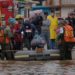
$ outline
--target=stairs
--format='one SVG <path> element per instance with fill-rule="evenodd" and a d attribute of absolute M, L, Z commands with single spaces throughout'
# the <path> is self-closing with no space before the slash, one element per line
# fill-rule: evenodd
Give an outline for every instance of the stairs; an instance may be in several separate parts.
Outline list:
<path fill-rule="evenodd" d="M 25 50 L 21 51 L 16 52 L 15 57 L 16 60 L 54 60 L 59 59 L 60 56 L 59 51 L 60 50 L 44 50 L 43 52 L 39 52 L 39 54 L 37 51 L 29 50 L 31 51 Z"/>
<path fill-rule="evenodd" d="M 72 50 L 72 59 L 75 60 L 75 45 Z"/>

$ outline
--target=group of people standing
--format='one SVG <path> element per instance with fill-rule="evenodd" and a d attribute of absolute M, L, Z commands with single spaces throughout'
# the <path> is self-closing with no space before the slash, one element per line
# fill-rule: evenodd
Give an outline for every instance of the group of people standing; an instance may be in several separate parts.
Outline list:
<path fill-rule="evenodd" d="M 60 31 L 58 37 L 58 47 L 60 51 L 60 59 L 63 60 L 68 60 L 72 59 L 72 50 L 75 44 L 75 12 L 73 12 L 69 14 L 67 18 L 64 19 L 66 20 L 62 19 L 61 18 L 61 23 L 59 25 L 59 29 Z"/>
<path fill-rule="evenodd" d="M 70 44 L 74 44 L 75 28 L 74 23 L 75 25 L 75 14 L 69 14 L 69 15 L 65 20 L 62 18 L 60 18 L 60 20 L 56 17 L 54 12 L 53 10 L 49 16 L 47 12 L 46 13 L 45 11 L 43 16 L 39 14 L 35 14 L 34 16 L 27 18 L 23 18 L 20 16 L 19 18 L 15 18 L 15 20 L 12 18 L 10 16 L 8 23 L 8 25 L 1 25 L 0 28 L 0 54 L 2 61 L 6 56 L 7 61 L 8 60 L 14 59 L 14 54 L 17 50 L 21 50 L 25 47 L 27 47 L 29 51 L 30 49 L 31 51 L 31 47 L 33 51 L 34 50 L 37 48 L 35 46 L 31 46 L 31 42 L 36 34 L 36 30 L 37 31 L 39 36 L 40 35 L 42 34 L 46 41 L 47 47 L 47 49 L 55 49 L 59 48 L 60 50 L 61 59 L 69 59 L 67 58 L 71 59 L 71 50 L 68 49 L 72 49 L 73 45 Z M 9 21 L 12 20 L 12 22 Z M 14 23 L 13 21 L 14 20 Z"/>
<path fill-rule="evenodd" d="M 73 12 L 69 13 L 67 18 L 65 18 L 65 19 L 61 17 L 59 18 L 56 17 L 54 12 L 52 10 L 51 15 L 48 15 L 46 19 L 48 21 L 49 21 L 50 24 L 49 25 L 48 30 L 49 28 L 49 33 L 47 32 L 45 36 L 45 38 L 48 33 L 49 37 L 49 42 L 47 42 L 47 48 L 48 46 L 47 50 L 48 48 L 54 50 L 52 49 L 56 50 L 54 49 L 59 49 L 60 53 L 60 59 L 63 60 L 68 60 L 72 59 L 72 50 L 75 44 L 75 12 Z M 45 22 L 47 25 L 49 24 Z"/>

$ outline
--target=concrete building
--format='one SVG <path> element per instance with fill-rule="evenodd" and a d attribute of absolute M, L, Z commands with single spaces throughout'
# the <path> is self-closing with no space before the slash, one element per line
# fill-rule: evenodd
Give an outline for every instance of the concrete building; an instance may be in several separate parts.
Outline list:
<path fill-rule="evenodd" d="M 73 10 L 74 12 L 75 6 L 75 0 L 61 0 L 61 5 L 62 3 L 61 8 L 61 16 L 66 17 L 68 13 L 72 12 Z"/>
<path fill-rule="evenodd" d="M 66 17 L 68 13 L 74 10 L 75 8 L 75 0 L 47 0 L 45 1 L 44 1 L 43 5 L 53 7 L 55 8 L 58 7 L 58 10 L 56 12 L 57 15 L 64 17 Z"/>

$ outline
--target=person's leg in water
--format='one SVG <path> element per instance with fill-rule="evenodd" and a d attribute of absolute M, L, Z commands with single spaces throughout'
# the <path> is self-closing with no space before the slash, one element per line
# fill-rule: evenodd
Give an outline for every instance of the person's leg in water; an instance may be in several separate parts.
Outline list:
<path fill-rule="evenodd" d="M 31 50 L 31 46 L 32 36 L 28 39 L 28 49 Z M 35 46 L 34 49 L 36 48 Z"/>
<path fill-rule="evenodd" d="M 22 46 L 21 42 L 17 42 L 16 45 L 16 50 L 21 50 L 21 44 Z"/>
<path fill-rule="evenodd" d="M 66 55 L 65 53 L 66 60 L 71 60 L 72 58 L 71 49 L 72 51 L 73 45 L 70 43 L 66 43 L 65 47 L 66 45 Z"/>
<path fill-rule="evenodd" d="M 47 49 L 50 49 L 50 41 L 49 36 L 49 32 L 46 33 L 47 39 L 46 37 L 47 43 Z"/>
<path fill-rule="evenodd" d="M 70 49 L 69 51 L 70 47 L 69 43 L 64 42 L 64 45 L 63 43 L 61 47 L 60 45 L 60 56 L 61 60 L 71 60 L 72 58 L 71 54 L 71 50 Z"/>
<path fill-rule="evenodd" d="M 47 32 L 44 33 L 45 40 L 47 44 L 47 49 L 50 49 L 50 44 L 49 33 Z"/>
<path fill-rule="evenodd" d="M 31 39 L 30 38 L 26 38 L 25 41 L 25 46 L 29 51 L 31 48 Z"/>
<path fill-rule="evenodd" d="M 5 56 L 7 60 L 14 60 L 15 59 L 14 56 L 14 52 L 12 51 L 10 51 L 10 47 L 11 49 L 10 44 L 11 43 L 5 45 L 6 50 L 5 48 Z M 8 50 L 9 50 L 9 51 L 8 52 Z"/>
<path fill-rule="evenodd" d="M 6 47 L 5 43 L 2 44 L 1 55 L 1 60 L 4 60 L 6 51 Z"/>
<path fill-rule="evenodd" d="M 48 31 L 44 31 L 43 33 L 42 31 L 42 34 L 45 40 L 47 45 L 47 49 L 50 49 L 50 44 L 49 33 Z"/>
<path fill-rule="evenodd" d="M 60 60 L 65 60 L 65 52 L 66 54 L 65 48 L 65 44 L 64 43 L 60 43 L 62 44 L 58 45 L 58 48 L 60 52 Z"/>

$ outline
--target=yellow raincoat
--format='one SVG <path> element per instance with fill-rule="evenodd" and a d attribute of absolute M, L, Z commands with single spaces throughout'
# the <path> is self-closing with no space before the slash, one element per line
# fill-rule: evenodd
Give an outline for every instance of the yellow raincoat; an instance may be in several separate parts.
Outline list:
<path fill-rule="evenodd" d="M 49 26 L 50 34 L 50 39 L 56 39 L 57 37 L 56 30 L 58 26 L 58 20 L 56 16 L 53 18 L 53 17 L 49 15 L 47 18 L 50 22 L 50 28 Z"/>

